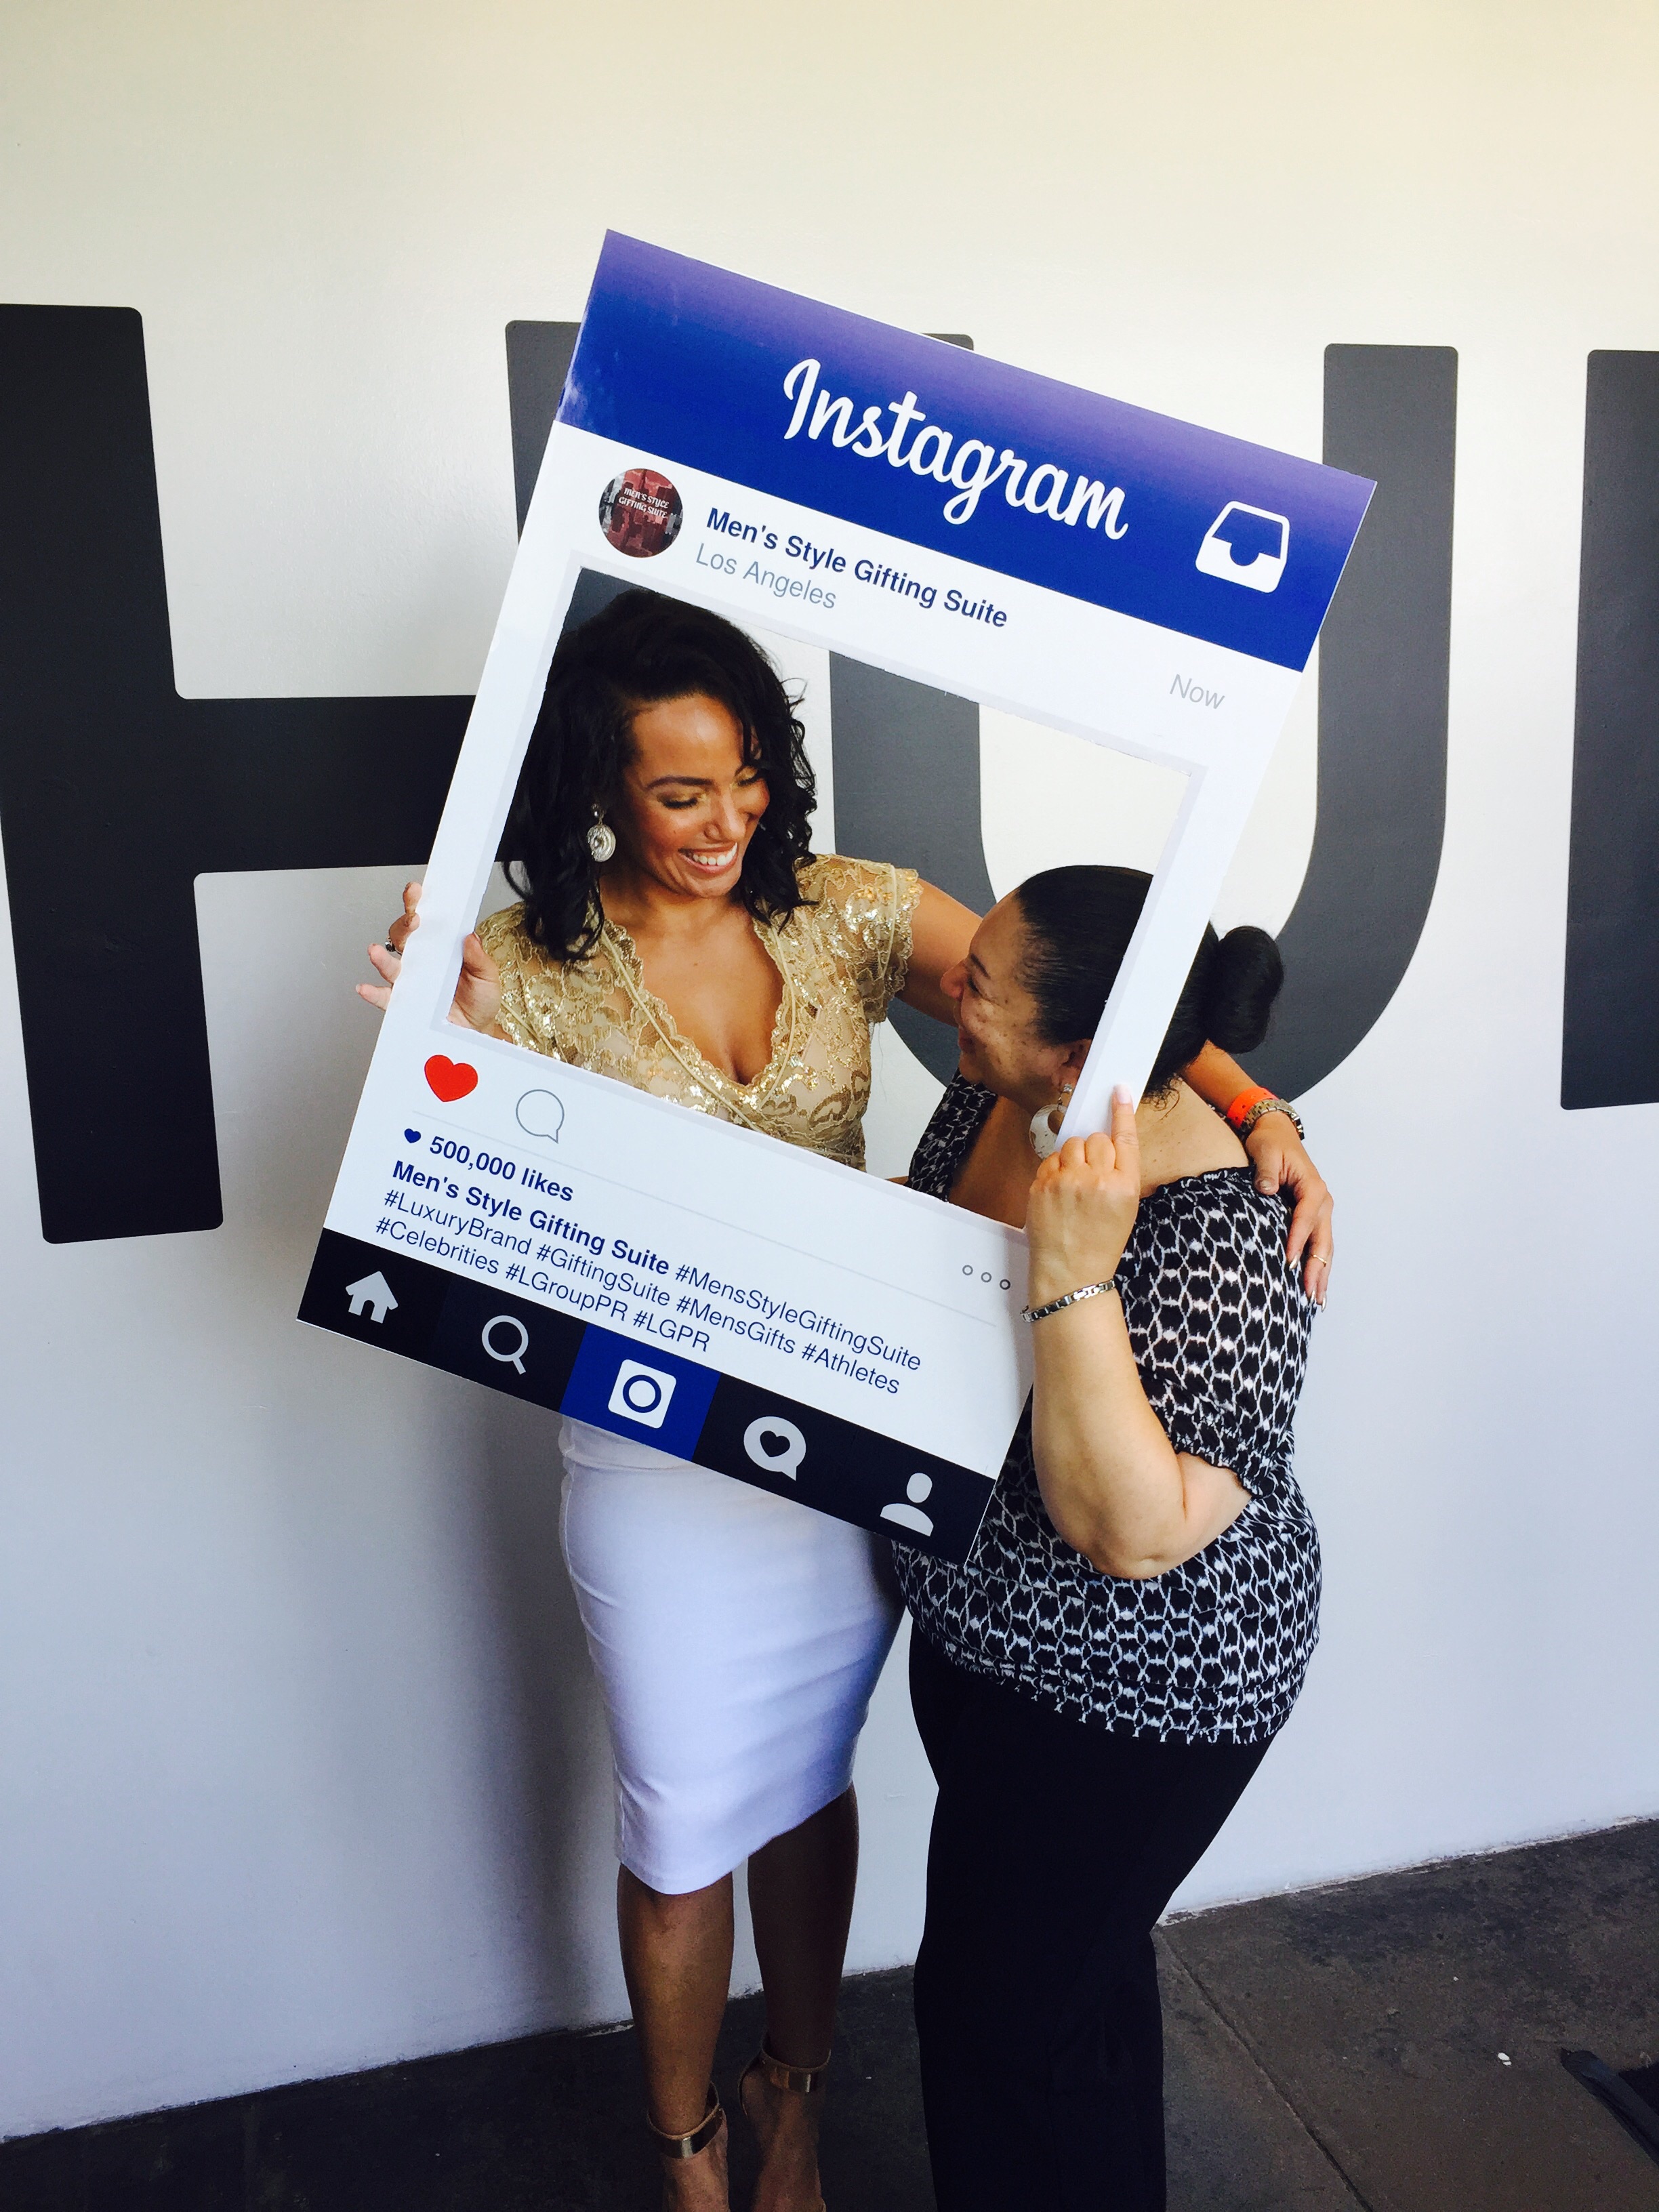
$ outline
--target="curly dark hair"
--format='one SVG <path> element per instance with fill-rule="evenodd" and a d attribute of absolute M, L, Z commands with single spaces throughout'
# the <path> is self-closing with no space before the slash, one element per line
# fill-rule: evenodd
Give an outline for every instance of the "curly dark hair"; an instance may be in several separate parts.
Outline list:
<path fill-rule="evenodd" d="M 761 771 L 769 799 L 747 848 L 737 894 L 752 916 L 776 923 L 805 902 L 796 871 L 810 855 L 809 829 L 817 791 L 794 706 L 769 657 L 744 631 L 712 612 L 639 588 L 629 588 L 560 640 L 525 758 L 501 851 L 509 882 L 524 900 L 526 927 L 537 943 L 562 963 L 579 961 L 592 951 L 602 923 L 598 867 L 586 843 L 596 808 L 609 814 L 622 800 L 623 773 L 632 754 L 632 718 L 641 707 L 701 693 L 728 708 L 742 729 L 744 758 Z"/>

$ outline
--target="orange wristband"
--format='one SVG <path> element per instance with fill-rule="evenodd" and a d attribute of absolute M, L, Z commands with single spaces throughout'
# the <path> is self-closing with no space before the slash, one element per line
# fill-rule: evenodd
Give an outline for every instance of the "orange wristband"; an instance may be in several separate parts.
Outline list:
<path fill-rule="evenodd" d="M 1224 1109 L 1224 1120 L 1236 1129 L 1252 1107 L 1261 1101 L 1270 1098 L 1275 1096 L 1267 1087 L 1257 1085 L 1248 1088 L 1238 1094 Z"/>

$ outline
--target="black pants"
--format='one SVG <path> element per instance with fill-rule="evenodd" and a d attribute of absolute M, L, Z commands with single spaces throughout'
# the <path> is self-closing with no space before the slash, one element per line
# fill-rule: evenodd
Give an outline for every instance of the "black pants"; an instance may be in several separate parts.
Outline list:
<path fill-rule="evenodd" d="M 939 2212 L 1160 2212 L 1165 2203 L 1162 2024 L 1152 1931 L 1170 1896 L 1218 1832 L 1267 1747 L 1158 1743 L 1066 1721 L 1030 1699 L 950 1665 L 915 1632 L 911 1638 L 910 1684 L 916 1723 L 940 1789 L 929 1851 L 926 1924 L 915 1978 L 926 2119 Z"/>

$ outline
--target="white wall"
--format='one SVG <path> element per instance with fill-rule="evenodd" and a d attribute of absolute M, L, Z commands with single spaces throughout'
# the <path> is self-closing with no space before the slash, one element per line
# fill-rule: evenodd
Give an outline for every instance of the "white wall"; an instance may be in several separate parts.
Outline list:
<path fill-rule="evenodd" d="M 1327 1636 L 1301 1711 L 1186 1898 L 1226 1897 L 1659 1810 L 1650 1449 L 1654 1108 L 1562 1115 L 1557 1099 L 1584 355 L 1591 346 L 1657 347 L 1654 18 L 1619 4 L 1131 4 L 769 7 L 644 0 L 610 11 L 484 0 L 125 6 L 14 0 L 0 25 L 0 299 L 137 306 L 144 315 L 179 687 L 196 695 L 471 690 L 514 545 L 502 328 L 512 317 L 574 318 L 606 223 L 916 328 L 970 330 L 985 351 L 1312 454 L 1328 341 L 1455 343 L 1462 356 L 1449 817 L 1441 885 L 1414 966 L 1371 1037 L 1306 1103 L 1317 1155 L 1340 1194 L 1340 1258 L 1302 1419 L 1302 1467 L 1328 1553 Z M 10 963 L 0 960 L 5 1412 L 0 1629 L 0 2132 L 24 2132 L 620 2011 L 604 1737 L 556 1550 L 550 1425 L 525 1407 L 299 1328 L 291 1319 L 370 1038 L 349 985 L 398 872 L 207 879 L 200 897 L 228 1218 L 216 1234 L 49 1249 L 40 1240 Z M 860 1765 L 868 1844 L 854 1963 L 900 1960 L 915 1936 L 928 1790 L 892 1671 Z M 1311 723 L 1304 712 L 1229 899 L 1270 923 L 1289 909 L 1311 826 Z M 987 836 L 998 878 L 1053 851 L 1041 807 Z"/>

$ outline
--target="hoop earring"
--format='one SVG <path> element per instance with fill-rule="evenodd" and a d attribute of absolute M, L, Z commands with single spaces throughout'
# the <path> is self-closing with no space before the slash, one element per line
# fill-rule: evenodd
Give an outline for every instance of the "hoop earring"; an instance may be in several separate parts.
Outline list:
<path fill-rule="evenodd" d="M 1057 1148 L 1060 1138 L 1053 1119 L 1057 1114 L 1063 1120 L 1065 1110 L 1076 1086 L 1068 1083 L 1060 1086 L 1060 1096 L 1054 1105 L 1041 1109 L 1032 1117 L 1030 1127 L 1030 1142 L 1040 1161 L 1047 1159 Z"/>
<path fill-rule="evenodd" d="M 614 830 L 596 808 L 593 820 L 586 834 L 586 842 L 591 856 L 596 864 L 603 865 L 615 854 L 617 842 Z"/>

